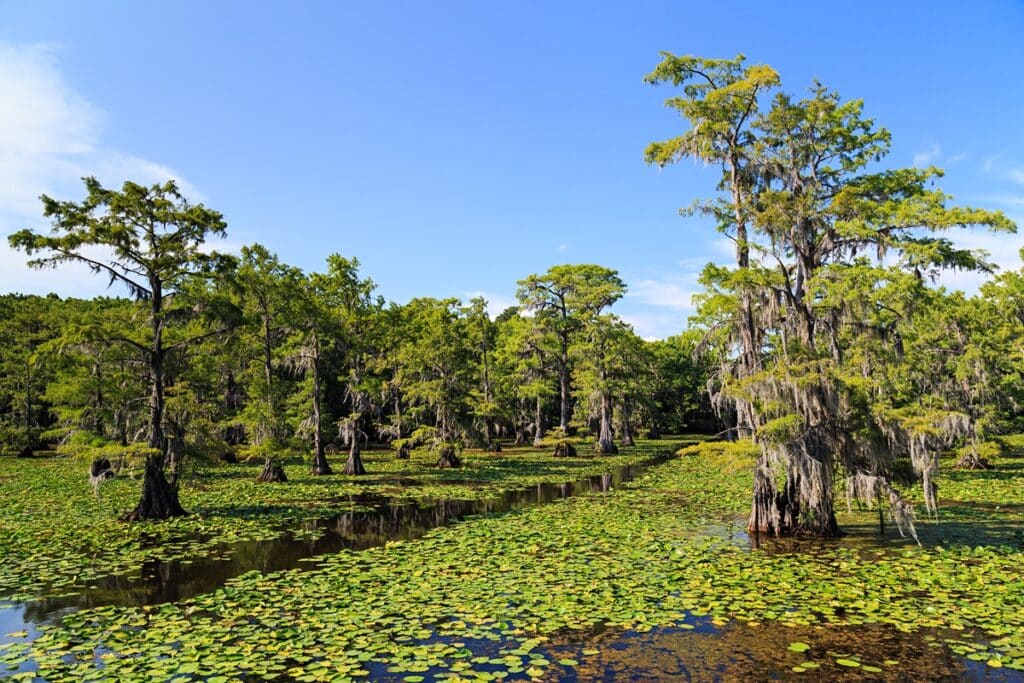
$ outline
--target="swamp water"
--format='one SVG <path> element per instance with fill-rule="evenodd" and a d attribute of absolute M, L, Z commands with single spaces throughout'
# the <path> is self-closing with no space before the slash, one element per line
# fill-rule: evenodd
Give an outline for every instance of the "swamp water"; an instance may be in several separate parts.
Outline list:
<path fill-rule="evenodd" d="M 539 484 L 531 487 L 507 491 L 493 497 L 476 500 L 451 499 L 426 497 L 414 500 L 376 495 L 349 496 L 343 500 L 357 510 L 322 519 L 311 520 L 275 539 L 228 544 L 219 548 L 207 558 L 169 561 L 155 560 L 144 564 L 138 574 L 102 577 L 80 592 L 24 602 L 0 600 L 0 643 L 31 641 L 38 635 L 37 626 L 59 624 L 64 616 L 80 610 L 106 606 L 137 606 L 176 602 L 216 590 L 232 578 L 253 571 L 268 573 L 296 568 L 313 569 L 319 565 L 318 559 L 342 550 L 363 550 L 396 541 L 415 540 L 432 529 L 474 516 L 505 513 L 532 505 L 548 503 L 591 492 L 606 492 L 634 478 L 648 468 L 666 461 L 671 455 L 661 455 L 640 463 L 618 466 L 606 473 L 568 482 Z M 403 479 L 394 483 L 413 487 L 417 480 Z"/>
<path fill-rule="evenodd" d="M 545 680 L 775 680 L 799 677 L 808 680 L 919 680 L 1024 681 L 1020 671 L 994 669 L 951 652 L 944 640 L 945 633 L 924 631 L 907 634 L 886 626 L 863 624 L 851 627 L 785 626 L 775 621 L 751 625 L 738 621 L 718 623 L 711 617 L 691 616 L 672 625 L 633 629 L 603 628 L 561 632 L 538 646 L 528 655 L 517 655 L 514 643 L 468 637 L 457 639 L 458 645 L 471 651 L 475 670 L 503 673 L 507 680 L 530 680 L 530 662 L 546 662 L 542 675 Z M 606 492 L 662 461 L 664 457 L 597 476 L 561 484 L 549 484 L 508 492 L 498 497 L 474 501 L 425 498 L 415 502 L 377 497 L 352 498 L 361 510 L 307 523 L 278 540 L 241 543 L 225 547 L 212 559 L 155 563 L 145 566 L 138 578 L 112 577 L 79 594 L 12 605 L 0 611 L 0 639 L 22 641 L 37 637 L 36 625 L 59 623 L 62 617 L 80 609 L 105 605 L 133 606 L 175 602 L 213 591 L 231 578 L 254 570 L 264 573 L 287 569 L 317 567 L 330 555 L 344 549 L 361 550 L 395 541 L 419 538 L 429 530 L 470 516 L 502 513 L 590 492 Z M 697 533 L 746 551 L 751 545 L 739 518 L 703 526 Z M 869 524 L 862 524 L 843 543 L 884 548 L 905 543 L 891 536 L 879 538 Z M 374 680 L 419 680 L 422 676 L 392 671 L 371 661 L 364 664 Z M 798 548 L 781 546 L 768 552 L 815 554 L 810 543 Z M 424 643 L 456 642 L 455 637 L 431 636 Z M 519 658 L 523 665 L 509 669 L 509 658 Z M 425 680 L 442 671 L 421 670 Z M 793 651 L 793 643 L 801 643 L 807 647 Z"/>

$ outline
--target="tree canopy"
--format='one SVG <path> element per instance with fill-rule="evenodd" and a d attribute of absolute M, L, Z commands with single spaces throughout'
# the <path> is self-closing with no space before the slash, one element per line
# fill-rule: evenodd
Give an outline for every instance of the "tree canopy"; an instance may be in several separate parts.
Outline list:
<path fill-rule="evenodd" d="M 646 160 L 661 166 L 691 156 L 718 167 L 720 195 L 694 205 L 692 210 L 710 215 L 737 244 L 736 267 L 707 266 L 697 319 L 720 358 L 716 393 L 719 407 L 731 409 L 740 435 L 752 434 L 761 447 L 749 526 L 752 532 L 838 534 L 833 505 L 833 477 L 844 475 L 851 495 L 890 498 L 897 512 L 906 506 L 891 485 L 896 459 L 909 457 L 924 486 L 927 508 L 935 510 L 934 477 L 937 449 L 975 431 L 976 419 L 961 401 L 950 405 L 950 388 L 930 383 L 895 384 L 897 377 L 914 369 L 906 343 L 930 313 L 928 302 L 944 295 L 928 289 L 928 282 L 944 269 L 991 270 L 983 253 L 959 248 L 942 232 L 967 226 L 1013 231 L 1014 224 L 1000 212 L 950 205 L 950 197 L 932 186 L 938 169 L 878 169 L 876 165 L 890 149 L 890 134 L 864 115 L 860 100 L 843 101 L 838 94 L 815 82 L 804 99 L 779 91 L 780 79 L 769 66 L 745 66 L 742 56 L 732 60 L 710 60 L 667 54 L 646 80 L 683 88 L 665 104 L 679 112 L 688 128 L 680 137 L 648 146 Z"/>

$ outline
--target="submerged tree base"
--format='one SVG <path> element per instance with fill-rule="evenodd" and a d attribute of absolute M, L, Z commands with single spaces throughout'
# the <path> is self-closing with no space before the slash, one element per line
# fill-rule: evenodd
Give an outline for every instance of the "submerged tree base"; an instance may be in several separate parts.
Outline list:
<path fill-rule="evenodd" d="M 137 521 L 145 519 L 165 519 L 176 516 L 183 516 L 187 514 L 179 502 L 177 489 L 170 484 L 164 475 L 162 467 L 152 462 L 147 462 L 144 479 L 142 497 L 136 508 L 125 516 L 125 521 Z"/>
<path fill-rule="evenodd" d="M 257 482 L 270 483 L 282 483 L 287 482 L 287 477 L 282 466 L 270 460 L 267 460 L 261 473 L 257 478 Z"/>
<path fill-rule="evenodd" d="M 444 469 L 445 468 L 460 468 L 462 463 L 455 449 L 450 446 L 445 446 L 440 450 L 440 454 L 437 463 L 437 467 Z"/>
<path fill-rule="evenodd" d="M 334 474 L 324 453 L 315 454 L 313 464 L 311 468 L 311 474 L 315 476 L 324 476 Z"/>
<path fill-rule="evenodd" d="M 569 441 L 564 439 L 558 441 L 555 445 L 554 451 L 552 455 L 557 458 L 566 457 L 577 457 L 577 451 L 574 445 Z"/>
<path fill-rule="evenodd" d="M 965 453 L 953 466 L 959 469 L 978 470 L 988 470 L 993 468 L 989 461 L 975 453 Z"/>
<path fill-rule="evenodd" d="M 363 465 L 358 444 L 354 439 L 343 472 L 346 475 L 365 475 L 366 471 Z"/>
<path fill-rule="evenodd" d="M 817 499 L 819 506 L 815 508 L 802 507 L 800 497 L 800 481 L 791 472 L 782 491 L 777 491 L 772 472 L 762 461 L 755 472 L 753 502 L 747 528 L 751 537 L 780 537 L 807 536 L 821 538 L 837 538 L 844 535 L 838 524 L 831 503 L 831 496 L 822 496 Z"/>

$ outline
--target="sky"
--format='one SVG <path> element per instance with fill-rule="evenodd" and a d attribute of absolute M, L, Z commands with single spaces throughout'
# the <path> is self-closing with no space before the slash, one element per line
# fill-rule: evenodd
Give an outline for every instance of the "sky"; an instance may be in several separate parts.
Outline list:
<path fill-rule="evenodd" d="M 672 89 L 642 83 L 662 51 L 711 57 L 745 56 L 776 68 L 787 91 L 802 94 L 815 78 L 849 98 L 864 99 L 865 113 L 893 133 L 889 167 L 938 165 L 947 171 L 940 185 L 960 203 L 1001 210 L 1024 226 L 1024 1 L 826 2 L 566 2 L 514 1 L 358 2 L 19 2 L 0 0 L 0 235 L 24 228 L 47 229 L 38 195 L 79 201 L 86 194 L 79 178 L 90 174 L 110 186 L 175 178 L 188 196 L 222 212 L 229 224 L 225 250 L 259 241 L 289 263 L 314 272 L 331 252 L 357 257 L 384 297 L 401 303 L 415 296 L 487 297 L 494 312 L 514 303 L 516 281 L 560 263 L 595 263 L 619 270 L 629 292 L 613 309 L 646 338 L 664 338 L 685 328 L 699 271 L 707 261 L 729 262 L 732 248 L 705 218 L 681 218 L 678 209 L 715 192 L 717 171 L 688 161 L 662 170 L 644 164 L 645 145 L 683 132 L 683 122 L 662 104 Z M 0 291 L 86 296 L 123 293 L 82 268 L 30 272 L 4 241 L 0 248 Z M 986 249 L 1003 268 L 1019 268 L 1024 236 L 974 232 L 956 238 L 965 246 Z M 945 283 L 972 291 L 981 278 L 960 273 Z"/>

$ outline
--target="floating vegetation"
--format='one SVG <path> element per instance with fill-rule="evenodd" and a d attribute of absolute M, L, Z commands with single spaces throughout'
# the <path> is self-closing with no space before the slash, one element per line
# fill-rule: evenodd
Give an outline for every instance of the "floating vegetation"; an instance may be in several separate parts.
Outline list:
<path fill-rule="evenodd" d="M 571 482 L 651 459 L 661 446 L 647 445 L 620 456 L 569 461 L 550 458 L 547 453 L 528 449 L 507 449 L 501 456 L 469 452 L 467 466 L 456 473 L 437 470 L 429 454 L 416 452 L 411 460 L 396 461 L 386 452 L 368 452 L 363 455 L 372 475 L 361 477 L 308 475 L 308 465 L 298 461 L 285 464 L 289 479 L 287 486 L 268 486 L 255 481 L 262 462 L 198 469 L 185 483 L 181 497 L 184 507 L 194 514 L 165 521 L 126 525 L 118 518 L 136 503 L 138 483 L 124 477 L 106 482 L 98 503 L 74 459 L 5 460 L 0 499 L 0 572 L 0 599 L 23 601 L 78 592 L 107 577 L 139 576 L 144 566 L 218 557 L 248 543 L 288 538 L 313 539 L 321 533 L 310 522 L 368 510 L 383 499 L 416 502 L 437 499 L 482 500 L 537 484 Z"/>
<path fill-rule="evenodd" d="M 30 661 L 48 681 L 149 680 L 285 679 L 327 681 L 366 677 L 400 680 L 543 678 L 571 669 L 586 678 L 589 664 L 609 652 L 594 635 L 570 652 L 559 649 L 569 635 L 602 632 L 657 633 L 668 627 L 699 634 L 739 628 L 782 634 L 777 649 L 789 672 L 851 670 L 871 675 L 900 670 L 902 655 L 877 657 L 871 650 L 820 644 L 824 634 L 882 633 L 938 646 L 957 662 L 1024 670 L 1024 549 L 1010 542 L 984 546 L 934 538 L 935 523 L 921 524 L 923 548 L 890 533 L 883 544 L 871 541 L 878 527 L 862 533 L 857 514 L 842 519 L 855 537 L 788 551 L 752 552 L 724 530 L 744 511 L 753 482 L 710 451 L 676 458 L 607 493 L 595 493 L 434 529 L 418 540 L 329 555 L 314 570 L 243 574 L 214 592 L 169 605 L 83 610 L 65 617 L 58 628 L 42 628 L 36 640 L 5 645 L 0 661 L 16 668 Z M 977 529 L 1005 519 L 990 511 L 984 521 L 955 511 L 991 500 L 982 478 L 996 474 L 1016 486 L 1007 504 L 1019 505 L 1022 473 L 1016 460 L 999 460 L 995 471 L 957 471 L 941 490 L 958 504 L 941 510 L 948 523 Z M 1006 520 L 1019 523 L 1019 507 Z"/>

